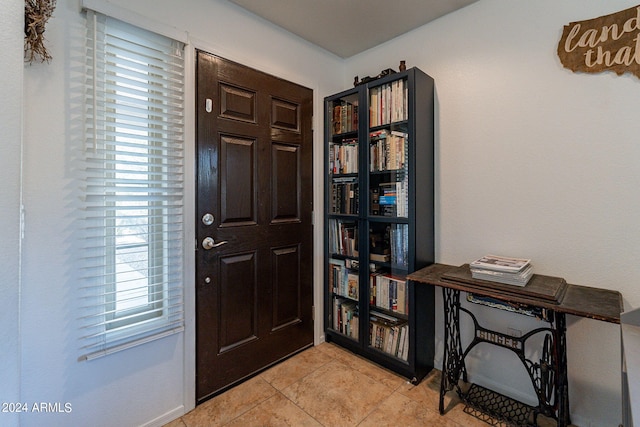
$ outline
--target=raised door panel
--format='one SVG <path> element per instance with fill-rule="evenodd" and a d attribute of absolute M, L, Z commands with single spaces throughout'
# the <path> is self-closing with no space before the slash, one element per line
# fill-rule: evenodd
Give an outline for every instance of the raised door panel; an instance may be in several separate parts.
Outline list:
<path fill-rule="evenodd" d="M 248 225 L 257 223 L 256 176 L 257 167 L 256 162 L 256 141 L 252 139 L 223 135 L 220 142 L 220 180 L 221 184 L 220 193 L 221 226 Z"/>
<path fill-rule="evenodd" d="M 225 302 L 219 306 L 219 317 L 218 321 L 220 328 L 218 336 L 220 340 L 219 349 L 223 353 L 249 341 L 256 340 L 258 335 L 257 324 L 257 312 L 258 308 L 257 293 L 257 282 L 256 265 L 257 257 L 255 253 L 242 254 L 220 257 L 220 301 Z"/>
<path fill-rule="evenodd" d="M 273 262 L 271 268 L 273 276 L 273 329 L 275 330 L 301 322 L 300 308 L 301 310 L 300 261 L 300 254 L 299 245 L 294 246 L 273 249 L 271 258 Z"/>
<path fill-rule="evenodd" d="M 290 131 L 299 132 L 300 128 L 300 106 L 297 104 L 289 102 L 285 100 L 277 99 L 272 100 L 271 116 L 272 126 L 278 128 Z"/>
<path fill-rule="evenodd" d="M 272 198 L 273 196 L 272 207 L 273 211 L 272 218 L 272 222 L 296 222 L 300 221 L 300 191 L 299 187 L 300 179 L 300 151 L 299 147 L 293 145 L 277 144 L 272 144 L 272 181 L 273 185 Z"/>
<path fill-rule="evenodd" d="M 220 117 L 253 123 L 257 123 L 256 114 L 256 92 L 226 84 L 220 84 Z"/>

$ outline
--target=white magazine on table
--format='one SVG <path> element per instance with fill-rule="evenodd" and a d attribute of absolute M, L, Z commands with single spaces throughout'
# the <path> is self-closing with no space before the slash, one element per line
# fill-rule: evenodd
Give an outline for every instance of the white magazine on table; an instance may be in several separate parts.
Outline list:
<path fill-rule="evenodd" d="M 522 270 L 530 264 L 531 260 L 527 259 L 510 257 L 506 257 L 494 255 L 486 255 L 470 263 L 470 269 L 481 269 L 516 273 Z"/>

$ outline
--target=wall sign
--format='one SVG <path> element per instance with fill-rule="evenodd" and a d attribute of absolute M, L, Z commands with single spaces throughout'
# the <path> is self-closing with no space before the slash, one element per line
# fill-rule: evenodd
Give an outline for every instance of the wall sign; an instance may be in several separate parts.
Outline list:
<path fill-rule="evenodd" d="M 589 20 L 574 22 L 564 26 L 563 33 L 557 48 L 558 55 L 564 67 L 576 72 L 600 73 L 606 71 L 612 71 L 619 75 L 629 72 L 640 78 L 640 5 L 616 13 Z"/>

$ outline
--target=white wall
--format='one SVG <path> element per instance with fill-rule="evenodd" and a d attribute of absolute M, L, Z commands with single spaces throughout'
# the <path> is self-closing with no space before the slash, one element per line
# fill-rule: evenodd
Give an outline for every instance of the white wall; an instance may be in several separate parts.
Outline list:
<path fill-rule="evenodd" d="M 636 187 L 640 173 L 640 146 L 636 142 L 639 80 L 631 76 L 574 74 L 562 68 L 554 52 L 564 23 L 587 19 L 634 6 L 633 1 L 568 0 L 562 1 L 484 0 L 345 62 L 256 18 L 224 0 L 193 0 L 189 2 L 112 0 L 111 4 L 129 9 L 152 20 L 186 30 L 199 47 L 314 89 L 315 184 L 322 188 L 322 97 L 351 86 L 354 75 L 373 75 L 403 59 L 435 77 L 437 96 L 437 241 L 437 261 L 457 265 L 489 252 L 532 257 L 538 273 L 564 276 L 568 282 L 621 290 L 628 308 L 640 306 L 640 291 L 633 285 L 639 274 L 640 227 L 635 224 L 640 208 Z M 73 193 L 71 144 L 79 113 L 72 89 L 79 74 L 77 46 L 83 42 L 78 0 L 60 0 L 46 34 L 54 58 L 51 64 L 37 64 L 24 68 L 24 98 L 21 94 L 22 65 L 17 53 L 22 47 L 19 18 L 22 3 L 11 0 L 11 8 L 0 12 L 2 41 L 6 36 L 14 54 L 0 59 L 3 71 L 2 93 L 8 101 L 0 107 L 3 141 L 0 154 L 2 181 L 0 228 L 10 234 L 9 245 L 0 248 L 3 299 L 3 338 L 9 343 L 9 365 L 23 364 L 21 378 L 11 374 L 0 387 L 2 398 L 15 398 L 21 388 L 20 401 L 71 402 L 71 414 L 25 414 L 21 418 L 22 425 L 158 425 L 193 405 L 193 283 L 186 282 L 187 332 L 91 362 L 77 362 L 77 316 L 73 270 Z M 582 426 L 616 426 L 620 418 L 619 332 L 617 326 L 570 317 L 568 334 L 571 402 L 574 422 Z M 508 355 L 480 350 L 472 362 L 488 362 L 479 381 L 498 385 L 527 397 L 531 392 L 517 373 L 518 367 Z M 9 232 L 19 226 L 20 112 L 24 103 L 24 201 L 26 216 L 22 278 L 22 345 L 18 345 L 18 236 Z M 530 319 L 486 309 L 482 314 L 494 326 L 522 328 L 538 324 Z M 316 272 L 320 272 L 322 234 L 316 234 Z M 438 310 L 437 341 L 441 355 L 442 321 Z M 321 206 L 320 190 L 314 198 L 318 212 Z M 15 30 L 5 31 L 5 21 Z M 323 289 L 317 281 L 316 295 Z"/>
<path fill-rule="evenodd" d="M 406 60 L 408 66 L 417 66 L 435 78 L 437 98 L 436 178 L 436 261 L 459 266 L 489 252 L 531 258 L 537 273 L 564 277 L 570 283 L 620 290 L 627 308 L 640 307 L 640 225 L 640 199 L 637 187 L 640 180 L 640 120 L 640 78 L 629 75 L 619 77 L 612 73 L 592 75 L 576 74 L 563 68 L 555 52 L 564 24 L 612 13 L 637 5 L 634 0 L 537 0 L 483 0 L 347 61 L 346 75 L 372 75 L 387 67 L 397 68 L 398 60 Z M 619 329 L 615 325 L 568 316 L 568 357 L 572 421 L 581 426 L 617 426 L 621 418 Z M 528 396 L 534 395 L 526 377 L 512 371 L 520 369 L 513 355 L 479 348 L 474 361 L 484 360 L 480 381 Z M 499 330 L 541 325 L 535 320 L 482 308 L 481 316 Z M 436 367 L 441 365 L 442 324 L 440 307 L 438 311 Z"/>
<path fill-rule="evenodd" d="M 74 261 L 79 255 L 74 249 L 75 191 L 78 185 L 72 180 L 76 141 L 81 109 L 77 89 L 82 73 L 83 21 L 78 0 L 60 0 L 45 33 L 53 59 L 49 64 L 35 64 L 24 69 L 24 203 L 26 211 L 22 287 L 22 348 L 21 401 L 71 404 L 71 413 L 25 414 L 19 419 L 23 426 L 116 425 L 161 425 L 194 406 L 195 380 L 193 276 L 189 265 L 185 284 L 187 317 L 186 332 L 92 361 L 78 363 L 79 347 L 77 284 L 75 280 Z M 201 48 L 310 87 L 314 90 L 315 156 L 322 159 L 322 97 L 341 89 L 341 60 L 262 21 L 258 20 L 224 0 L 192 0 L 188 3 L 165 0 L 126 1 L 119 0 L 107 5 L 126 9 L 144 16 L 145 20 L 187 31 Z M 7 197 L 13 218 L 0 224 L 4 228 L 17 229 L 19 156 L 17 144 L 11 155 L 9 173 L 13 178 L 3 182 L 2 202 L 5 201 L 4 182 L 11 182 L 12 193 Z M 187 160 L 187 199 L 190 203 L 185 212 L 184 218 L 194 218 L 193 193 L 193 160 Z M 5 117 L 20 117 L 21 85 L 17 80 L 10 94 L 16 103 Z M 193 115 L 191 111 L 187 117 L 188 153 L 193 156 Z M 1 331 L 17 329 L 17 311 L 14 307 L 6 312 L 14 316 Z M 187 106 L 192 105 L 194 80 L 189 74 Z M 10 297 L 15 300 L 17 280 L 12 278 Z M 11 65 L 17 78 L 22 76 L 22 63 L 19 67 Z M 13 144 L 19 142 L 19 125 L 15 125 Z M 10 256 L 17 260 L 17 244 L 12 244 Z M 10 379 L 9 388 L 18 390 L 16 378 Z M 321 170 L 315 170 L 316 182 L 322 183 Z M 8 337 L 10 343 L 17 339 L 17 331 Z M 184 242 L 194 242 L 192 233 Z M 7 397 L 18 399 L 17 391 Z M 186 243 L 188 254 L 193 243 Z"/>
<path fill-rule="evenodd" d="M 2 185 L 0 192 L 0 289 L 0 340 L 2 348 L 0 352 L 0 366 L 2 366 L 2 380 L 0 380 L 0 402 L 19 402 L 19 370 L 20 364 L 19 341 L 19 320 L 20 274 L 19 264 L 20 248 L 20 200 L 21 178 L 22 106 L 22 73 L 24 9 L 24 3 L 19 0 L 4 1 L 0 13 L 0 44 L 3 48 L 3 53 L 0 57 L 0 69 L 2 73 L 0 84 L 0 130 L 0 181 Z M 0 413 L 0 425 L 10 425 L 17 422 L 17 414 Z"/>

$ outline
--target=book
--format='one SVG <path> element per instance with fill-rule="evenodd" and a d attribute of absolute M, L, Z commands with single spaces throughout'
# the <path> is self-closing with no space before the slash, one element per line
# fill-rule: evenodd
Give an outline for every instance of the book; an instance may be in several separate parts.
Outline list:
<path fill-rule="evenodd" d="M 507 272 L 502 272 L 493 270 L 471 269 L 472 278 L 496 282 L 518 286 L 525 286 L 531 278 L 533 274 L 533 267 L 530 265 L 523 270 L 515 273 Z"/>
<path fill-rule="evenodd" d="M 407 296 L 408 298 L 407 284 L 405 279 L 393 276 L 387 273 L 376 273 L 370 273 L 369 283 L 370 287 L 370 305 L 378 307 L 395 313 L 404 314 L 408 314 L 407 304 L 408 305 Z"/>
<path fill-rule="evenodd" d="M 370 145 L 370 172 L 392 171 L 396 171 L 404 169 L 406 165 L 408 147 L 407 149 L 408 138 L 407 134 L 399 131 L 390 131 L 386 129 L 382 129 L 369 133 Z"/>
<path fill-rule="evenodd" d="M 370 189 L 370 211 L 371 215 L 379 215 L 380 213 L 379 196 L 380 196 L 378 187 Z"/>
<path fill-rule="evenodd" d="M 330 213 L 349 214 L 357 214 L 359 206 L 358 198 L 359 194 L 359 188 L 357 182 L 357 178 L 351 177 L 347 178 L 334 178 L 331 184 L 331 194 L 329 206 Z"/>
<path fill-rule="evenodd" d="M 358 104 L 343 100 L 333 106 L 332 117 L 332 130 L 334 135 L 350 132 L 357 130 L 358 122 Z"/>
<path fill-rule="evenodd" d="M 533 270 L 530 259 L 507 257 L 492 255 L 486 255 L 470 263 L 471 278 L 496 282 L 518 286 L 525 286 L 531 278 L 533 274 Z"/>
<path fill-rule="evenodd" d="M 406 80 L 402 79 L 376 87 L 370 89 L 370 126 L 373 127 L 399 121 L 406 120 L 407 116 L 408 102 L 407 103 L 408 96 Z"/>
<path fill-rule="evenodd" d="M 403 344 L 402 342 L 403 347 L 402 352 L 400 352 L 397 356 L 403 360 L 405 361 L 408 360 L 409 342 L 409 327 L 406 323 L 403 327 L 403 333 L 404 331 L 403 340 Z"/>
<path fill-rule="evenodd" d="M 391 263 L 401 267 L 408 267 L 408 224 L 394 224 L 390 229 L 390 239 Z"/>
<path fill-rule="evenodd" d="M 331 218 L 328 222 L 329 246 L 329 250 L 331 253 L 356 257 L 358 256 L 358 249 L 357 245 L 358 239 L 358 230 L 355 222 L 345 222 Z"/>
<path fill-rule="evenodd" d="M 344 260 L 335 259 L 331 258 L 329 261 L 329 271 L 328 278 L 329 286 L 329 292 L 334 293 L 339 293 L 342 272 L 344 271 L 345 265 Z"/>
<path fill-rule="evenodd" d="M 359 277 L 357 272 L 348 272 L 347 277 L 347 296 L 356 300 L 358 299 L 359 291 L 358 292 L 359 286 Z"/>
<path fill-rule="evenodd" d="M 370 259 L 371 261 L 384 262 L 389 262 L 390 260 L 390 254 L 382 254 L 370 253 Z"/>
<path fill-rule="evenodd" d="M 334 297 L 333 302 L 333 329 L 345 335 L 358 340 L 359 319 L 357 302 L 338 297 Z"/>
<path fill-rule="evenodd" d="M 407 360 L 403 352 L 408 349 L 407 335 L 408 323 L 405 321 L 377 311 L 371 311 L 370 316 L 370 331 L 369 342 L 372 347 L 399 358 L 403 358 L 403 360 Z"/>
<path fill-rule="evenodd" d="M 470 268 L 482 269 L 506 272 L 517 272 L 521 271 L 530 264 L 531 260 L 529 259 L 518 258 L 493 255 L 486 255 L 470 263 Z"/>
<path fill-rule="evenodd" d="M 329 173 L 336 174 L 343 174 L 358 173 L 358 142 L 357 138 L 344 138 L 339 142 L 329 144 Z"/>
<path fill-rule="evenodd" d="M 352 265 L 350 260 L 343 260 L 332 258 L 329 261 L 329 291 L 334 294 L 352 299 L 357 301 L 359 297 L 359 276 L 357 270 L 351 268 Z"/>

